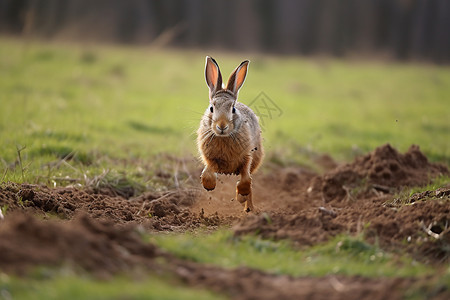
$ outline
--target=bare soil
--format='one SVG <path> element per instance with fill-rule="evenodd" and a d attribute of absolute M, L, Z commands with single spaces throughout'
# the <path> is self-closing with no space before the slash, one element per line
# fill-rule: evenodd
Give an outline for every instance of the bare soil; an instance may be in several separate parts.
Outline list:
<path fill-rule="evenodd" d="M 348 164 L 338 165 L 328 156 L 321 157 L 318 163 L 328 170 L 322 175 L 301 167 L 283 167 L 267 165 L 264 170 L 254 176 L 254 201 L 258 211 L 249 215 L 244 213 L 240 204 L 233 199 L 237 177 L 231 176 L 220 176 L 216 189 L 211 192 L 204 191 L 199 184 L 165 192 L 148 192 L 136 197 L 128 198 L 106 191 L 71 188 L 53 188 L 37 185 L 7 183 L 0 186 L 0 207 L 8 206 L 6 216 L 0 223 L 0 271 L 24 275 L 32 266 L 43 265 L 55 266 L 67 264 L 102 277 L 141 268 L 174 274 L 188 284 L 203 286 L 228 294 L 234 299 L 291 299 L 295 298 L 326 299 L 399 299 L 409 287 L 419 284 L 412 279 L 346 277 L 298 278 L 269 274 L 246 268 L 231 270 L 184 261 L 171 256 L 154 245 L 143 242 L 139 232 L 172 231 L 182 232 L 200 227 L 213 230 L 220 226 L 230 226 L 236 235 L 251 233 L 277 239 L 290 239 L 300 247 L 317 244 L 341 233 L 364 233 L 369 242 L 377 239 L 382 247 L 396 251 L 407 251 L 417 259 L 430 264 L 449 263 L 450 227 L 450 185 L 435 191 L 428 191 L 410 196 L 409 205 L 400 205 L 393 201 L 393 194 L 409 186 L 424 186 L 435 177 L 449 172 L 446 166 L 430 163 L 417 146 L 413 146 L 403 155 L 389 145 L 384 145 Z M 431 296 L 444 299 L 449 297 L 450 292 L 443 290 Z M 197 166 L 192 168 L 193 178 L 201 174 Z"/>

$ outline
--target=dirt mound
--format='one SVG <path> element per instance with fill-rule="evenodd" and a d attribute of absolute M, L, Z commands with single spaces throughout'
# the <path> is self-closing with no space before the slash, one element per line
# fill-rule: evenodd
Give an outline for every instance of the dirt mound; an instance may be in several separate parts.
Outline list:
<path fill-rule="evenodd" d="M 147 229 L 162 230 L 184 230 L 204 225 L 213 226 L 228 223 L 227 219 L 216 215 L 207 216 L 201 212 L 193 212 L 190 208 L 199 196 L 200 191 L 196 189 L 182 189 L 165 192 L 147 192 L 135 198 L 126 199 L 120 196 L 111 196 L 110 193 L 102 194 L 89 189 L 59 188 L 54 189 L 39 185 L 19 184 L 8 183 L 0 186 L 0 206 L 7 207 L 7 212 L 20 211 L 26 211 L 45 216 L 56 215 L 62 219 L 72 219 L 78 212 L 83 212 L 93 218 L 112 222 L 116 224 L 139 223 Z"/>
<path fill-rule="evenodd" d="M 399 153 L 389 145 L 385 145 L 366 155 L 355 159 L 352 163 L 340 166 L 320 176 L 298 177 L 295 172 L 289 172 L 287 176 L 279 176 L 281 185 L 291 192 L 279 194 L 278 202 L 289 203 L 286 210 L 278 211 L 274 210 L 242 219 L 234 226 L 235 234 L 255 233 L 268 238 L 282 239 L 288 238 L 301 246 L 312 245 L 326 240 L 341 233 L 359 233 L 363 231 L 370 240 L 378 239 L 383 247 L 393 249 L 403 248 L 415 255 L 418 260 L 438 263 L 450 261 L 450 254 L 447 249 L 450 245 L 449 231 L 450 217 L 450 190 L 446 188 L 413 195 L 408 202 L 414 204 L 395 206 L 387 205 L 395 191 L 407 186 L 426 185 L 433 177 L 443 174 L 449 174 L 447 167 L 439 164 L 430 163 L 417 146 L 413 146 L 404 154 Z M 302 179 L 307 181 L 306 188 Z"/>
<path fill-rule="evenodd" d="M 43 265 L 50 266 L 59 266 L 63 264 L 69 264 L 77 268 L 79 267 L 98 276 L 104 277 L 121 271 L 125 271 L 140 265 L 151 267 L 153 259 L 158 255 L 158 249 L 153 245 L 143 243 L 136 230 L 131 227 L 117 227 L 112 222 L 98 221 L 82 215 L 69 222 L 51 220 L 43 221 L 29 215 L 20 213 L 8 215 L 0 224 L 0 269 L 7 272 L 24 273 L 31 266 Z"/>
<path fill-rule="evenodd" d="M 382 247 L 393 250 L 398 249 L 405 249 L 420 261 L 435 263 L 450 262 L 450 253 L 448 249 L 450 241 L 450 189 L 442 189 L 439 193 L 442 197 L 415 202 L 411 205 L 406 205 L 399 208 L 394 208 L 384 205 L 387 198 L 375 198 L 349 203 L 344 208 L 323 207 L 309 208 L 293 214 L 265 214 L 249 217 L 242 221 L 233 228 L 236 235 L 251 233 L 256 233 L 266 238 L 284 239 L 289 238 L 301 246 L 310 245 L 325 241 L 341 233 L 359 233 L 363 232 L 370 241 L 378 240 Z"/>
<path fill-rule="evenodd" d="M 356 158 L 352 163 L 343 165 L 329 172 L 317 179 L 315 183 L 315 188 L 320 187 L 325 201 L 337 200 L 341 200 L 347 197 L 358 197 L 367 196 L 379 192 L 388 193 L 400 187 L 409 186 L 422 186 L 430 183 L 431 179 L 442 174 L 449 174 L 448 168 L 440 164 L 430 163 L 426 157 L 420 150 L 418 146 L 412 145 L 405 154 L 401 154 L 395 149 L 388 144 L 377 148 L 372 152 L 364 156 Z"/>

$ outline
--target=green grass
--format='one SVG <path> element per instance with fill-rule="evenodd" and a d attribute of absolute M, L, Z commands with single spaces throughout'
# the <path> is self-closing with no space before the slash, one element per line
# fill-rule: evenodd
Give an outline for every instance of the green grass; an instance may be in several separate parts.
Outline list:
<path fill-rule="evenodd" d="M 450 95 L 450 66 L 314 59 L 230 53 L 153 49 L 149 48 L 46 43 L 0 38 L 0 181 L 42 183 L 50 185 L 85 185 L 93 187 L 112 186 L 118 190 L 140 192 L 150 189 L 169 189 L 175 186 L 172 176 L 158 176 L 159 173 L 177 174 L 179 183 L 189 179 L 190 174 L 184 173 L 185 165 L 196 166 L 195 133 L 202 115 L 208 104 L 207 89 L 204 79 L 204 57 L 209 54 L 217 59 L 225 78 L 243 59 L 250 59 L 249 75 L 239 96 L 240 101 L 260 110 L 267 159 L 282 165 L 303 164 L 313 167 L 312 158 L 319 153 L 327 153 L 339 160 L 348 160 L 356 155 L 365 153 L 384 143 L 390 143 L 401 151 L 406 151 L 411 144 L 418 144 L 430 160 L 450 164 L 450 116 L 448 106 Z M 212 234 L 198 232 L 194 234 L 158 235 L 150 238 L 153 242 L 183 258 L 204 263 L 212 263 L 229 268 L 244 265 L 274 273 L 298 276 L 321 276 L 327 274 L 405 277 L 423 277 L 433 273 L 432 268 L 417 263 L 405 256 L 389 253 L 356 237 L 341 236 L 324 244 L 301 250 L 295 249 L 286 241 L 273 242 L 252 236 L 233 238 L 229 232 L 219 231 Z M 94 280 L 77 275 L 56 277 L 48 279 L 6 277 L 0 273 L 0 292 L 12 295 L 14 299 L 28 299 L 113 298 L 200 299 L 217 297 L 211 293 L 186 288 L 163 278 L 152 277 L 136 281 L 126 278 L 116 278 L 109 281 Z M 269 105 L 278 107 L 282 112 L 265 118 L 261 98 L 256 98 L 262 92 L 270 98 Z M 1 207 L 4 214 L 9 208 Z"/>
<path fill-rule="evenodd" d="M 111 299 L 150 299 L 167 300 L 171 299 L 175 300 L 182 299 L 202 300 L 211 299 L 228 299 L 223 296 L 198 288 L 189 288 L 176 281 L 169 278 L 162 278 L 154 276 L 140 279 L 122 278 L 120 277 L 109 280 L 102 280 L 79 276 L 69 275 L 61 275 L 49 278 L 23 278 L 11 277 L 4 274 L 0 274 L 0 298 L 5 299 Z"/>
<path fill-rule="evenodd" d="M 355 275 L 374 277 L 386 276 L 393 277 L 409 277 L 430 275 L 434 273 L 433 269 L 410 259 L 406 256 L 398 256 L 385 251 L 376 246 L 365 243 L 361 237 L 339 236 L 326 243 L 317 245 L 303 250 L 295 249 L 288 241 L 272 241 L 253 236 L 233 237 L 229 231 L 219 231 L 211 234 L 163 234 L 152 236 L 151 240 L 162 248 L 182 258 L 202 263 L 209 263 L 219 265 L 226 268 L 232 268 L 240 266 L 246 266 L 277 274 L 286 274 L 294 276 L 322 276 L 330 274 Z"/>
<path fill-rule="evenodd" d="M 179 157 L 192 157 L 196 155 L 195 132 L 202 114 L 208 103 L 206 86 L 203 76 L 205 54 L 213 55 L 218 61 L 226 78 L 240 61 L 247 58 L 251 60 L 248 78 L 240 94 L 241 101 L 249 104 L 263 91 L 282 111 L 282 116 L 262 117 L 264 124 L 264 143 L 269 157 L 277 157 L 282 163 L 305 162 L 310 158 L 305 153 L 327 152 L 339 160 L 350 159 L 353 155 L 363 153 L 387 142 L 404 151 L 413 143 L 420 145 L 422 150 L 434 161 L 450 162 L 450 116 L 447 108 L 450 97 L 450 68 L 429 65 L 309 59 L 293 57 L 279 57 L 195 51 L 159 50 L 144 48 L 80 45 L 49 44 L 0 38 L 0 165 L 2 169 L 0 180 L 42 182 L 51 185 L 72 183 L 61 179 L 67 176 L 74 179 L 101 174 L 105 170 L 114 170 L 147 187 L 152 187 L 154 170 L 162 164 L 156 155 L 167 152 Z M 252 107 L 263 112 L 260 98 Z"/>

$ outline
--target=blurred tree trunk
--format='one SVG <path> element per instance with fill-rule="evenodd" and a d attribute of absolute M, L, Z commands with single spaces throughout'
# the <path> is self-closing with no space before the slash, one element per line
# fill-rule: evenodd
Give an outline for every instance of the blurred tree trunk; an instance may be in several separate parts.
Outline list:
<path fill-rule="evenodd" d="M 202 45 L 202 39 L 203 29 L 202 31 L 203 20 L 202 16 L 203 12 L 202 0 L 185 0 L 185 7 L 186 5 L 185 15 L 186 31 L 184 35 L 183 41 L 185 45 L 192 46 Z"/>
<path fill-rule="evenodd" d="M 260 43 L 261 39 L 260 37 L 261 33 L 258 19 L 258 12 L 256 8 L 253 0 L 242 1 L 236 0 L 236 9 L 234 15 L 234 30 L 233 28 L 234 33 L 228 41 L 226 45 L 239 50 L 256 50 L 260 49 L 261 44 Z"/>
<path fill-rule="evenodd" d="M 436 20 L 436 29 L 434 32 L 434 37 L 432 45 L 432 57 L 435 61 L 440 62 L 450 62 L 450 1 L 446 0 L 438 0 L 438 12 Z"/>
<path fill-rule="evenodd" d="M 152 43 L 159 46 L 174 45 L 178 46 L 201 47 L 303 54 L 325 53 L 337 56 L 359 53 L 378 55 L 387 53 L 400 59 L 431 59 L 438 62 L 450 62 L 450 0 L 248 0 L 244 1 L 236 0 L 181 0 L 95 0 L 0 0 L 0 32 L 17 35 L 127 43 Z"/>
<path fill-rule="evenodd" d="M 278 48 L 277 50 L 286 53 L 291 53 L 296 51 L 300 48 L 299 44 L 301 29 L 302 29 L 301 20 L 299 16 L 301 12 L 301 7 L 304 1 L 288 0 L 279 0 L 276 11 L 277 28 L 275 40 Z"/>
<path fill-rule="evenodd" d="M 392 33 L 391 40 L 395 56 L 399 59 L 403 60 L 408 58 L 410 54 L 408 50 L 411 46 L 410 44 L 412 33 L 411 26 L 410 26 L 414 12 L 414 4 L 415 0 L 404 0 L 396 2 L 394 9 L 394 16 L 393 21 L 394 29 Z"/>
<path fill-rule="evenodd" d="M 257 18 L 259 22 L 258 26 L 261 31 L 260 36 L 260 43 L 262 51 L 274 51 L 276 48 L 275 42 L 276 30 L 276 22 L 277 20 L 275 16 L 275 5 L 274 1 L 270 0 L 258 0 L 260 1 L 255 1 L 254 5 L 256 10 Z"/>

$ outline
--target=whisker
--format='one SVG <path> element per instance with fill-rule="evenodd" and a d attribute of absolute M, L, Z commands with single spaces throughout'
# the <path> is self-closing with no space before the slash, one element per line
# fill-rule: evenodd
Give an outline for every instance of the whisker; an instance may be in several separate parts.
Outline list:
<path fill-rule="evenodd" d="M 215 137 L 216 135 L 215 136 L 214 132 L 212 132 L 211 137 L 207 144 L 208 146 L 210 144 Z"/>
<path fill-rule="evenodd" d="M 247 145 L 242 145 L 241 140 L 243 139 L 238 138 L 240 137 L 236 135 L 239 133 L 233 133 L 233 138 L 236 143 L 239 147 L 241 151 L 245 149 L 246 148 L 245 146 Z"/>
<path fill-rule="evenodd" d="M 207 140 L 207 139 L 211 139 L 210 140 L 208 143 L 209 144 L 213 136 L 214 136 L 214 132 L 210 129 L 209 129 L 203 133 L 202 134 L 200 138 L 201 138 L 201 142 L 203 142 Z"/>
<path fill-rule="evenodd" d="M 203 138 L 207 137 L 212 133 L 213 133 L 212 129 L 208 129 L 208 130 L 202 133 L 201 136 Z"/>
<path fill-rule="evenodd" d="M 195 113 L 201 115 L 205 114 L 203 113 L 205 112 L 199 112 L 194 110 L 188 109 L 187 111 L 191 113 Z"/>

